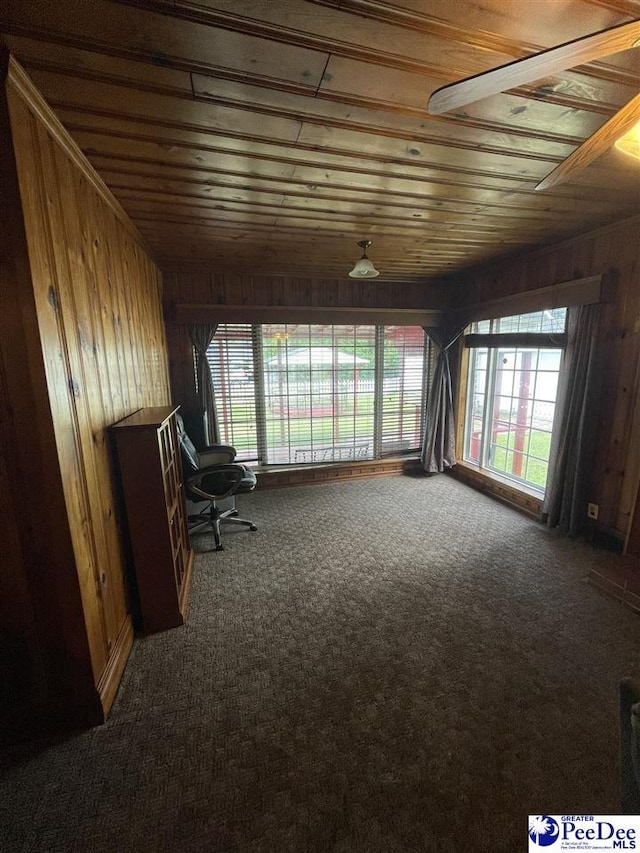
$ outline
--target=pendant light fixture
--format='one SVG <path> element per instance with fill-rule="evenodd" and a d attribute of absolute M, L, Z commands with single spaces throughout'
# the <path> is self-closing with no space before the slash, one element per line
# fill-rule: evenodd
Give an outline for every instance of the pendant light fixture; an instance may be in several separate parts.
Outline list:
<path fill-rule="evenodd" d="M 358 241 L 357 245 L 361 247 L 363 251 L 361 258 L 357 261 L 353 269 L 347 274 L 351 277 L 356 278 L 371 278 L 379 275 L 379 271 L 376 270 L 371 260 L 367 256 L 366 251 L 372 244 L 372 242 L 367 240 Z"/>

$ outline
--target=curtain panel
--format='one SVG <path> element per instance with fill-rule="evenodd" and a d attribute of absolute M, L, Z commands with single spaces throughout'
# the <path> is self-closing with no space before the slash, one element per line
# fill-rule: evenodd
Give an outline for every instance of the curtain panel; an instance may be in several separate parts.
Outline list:
<path fill-rule="evenodd" d="M 453 403 L 453 390 L 449 351 L 451 347 L 458 339 L 464 330 L 464 326 L 446 327 L 425 327 L 424 331 L 438 349 L 432 384 L 427 403 L 425 417 L 425 433 L 421 457 L 423 469 L 430 474 L 440 473 L 456 464 L 455 451 L 456 430 Z"/>
<path fill-rule="evenodd" d="M 218 420 L 216 412 L 214 390 L 209 363 L 206 354 L 218 328 L 217 324 L 203 324 L 189 326 L 189 335 L 196 352 L 197 395 L 205 445 L 220 443 L 220 436 Z"/>
<path fill-rule="evenodd" d="M 592 458 L 597 451 L 596 444 L 601 386 L 601 360 L 598 356 L 598 334 L 601 312 L 600 303 L 569 308 L 567 315 L 567 342 L 558 390 L 556 411 L 545 499 L 543 503 L 543 513 L 549 526 L 574 534 L 581 534 L 586 528 L 589 476 Z"/>

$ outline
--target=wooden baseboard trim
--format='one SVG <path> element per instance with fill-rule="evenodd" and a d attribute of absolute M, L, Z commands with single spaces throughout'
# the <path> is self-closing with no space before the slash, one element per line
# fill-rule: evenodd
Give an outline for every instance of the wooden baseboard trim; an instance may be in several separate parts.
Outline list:
<path fill-rule="evenodd" d="M 587 578 L 589 583 L 634 611 L 640 613 L 640 568 L 637 561 L 624 556 L 610 558 L 595 565 L 591 569 Z"/>
<path fill-rule="evenodd" d="M 448 472 L 452 477 L 477 490 L 496 498 L 512 507 L 529 515 L 537 520 L 541 520 L 542 506 L 542 498 L 531 495 L 507 483 L 489 476 L 467 465 L 458 463 L 452 468 Z"/>
<path fill-rule="evenodd" d="M 407 473 L 413 473 L 422 469 L 419 458 L 412 457 L 404 459 L 400 458 L 385 460 L 376 460 L 353 463 L 339 463 L 314 466 L 310 465 L 257 471 L 258 489 L 264 489 L 287 486 L 305 485 L 371 477 L 377 477 Z"/>
<path fill-rule="evenodd" d="M 107 666 L 97 686 L 97 690 L 103 710 L 105 720 L 108 715 L 116 695 L 133 643 L 134 632 L 131 617 L 127 616 L 125 620 L 111 652 Z"/>

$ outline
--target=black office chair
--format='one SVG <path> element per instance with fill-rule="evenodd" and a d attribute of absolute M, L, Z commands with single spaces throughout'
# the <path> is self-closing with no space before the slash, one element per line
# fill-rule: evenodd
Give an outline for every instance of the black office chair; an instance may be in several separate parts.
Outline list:
<path fill-rule="evenodd" d="M 621 810 L 623 814 L 631 814 L 636 815 L 640 813 L 640 681 L 627 678 L 620 683 L 620 743 L 621 753 L 620 758 Z"/>
<path fill-rule="evenodd" d="M 198 452 L 185 431 L 182 417 L 177 414 L 177 429 L 183 463 L 189 532 L 190 536 L 212 530 L 214 537 L 216 551 L 224 550 L 221 540 L 220 531 L 221 522 L 237 524 L 248 527 L 250 531 L 256 531 L 257 527 L 253 522 L 239 518 L 235 505 L 235 494 L 251 492 L 256 486 L 257 481 L 254 473 L 243 465 L 235 462 L 236 449 L 229 445 L 214 445 Z M 220 508 L 223 501 L 227 508 Z"/>

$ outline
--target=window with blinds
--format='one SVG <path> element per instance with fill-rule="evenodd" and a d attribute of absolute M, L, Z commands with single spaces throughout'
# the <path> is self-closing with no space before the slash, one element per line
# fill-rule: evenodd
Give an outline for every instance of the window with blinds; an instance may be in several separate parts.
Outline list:
<path fill-rule="evenodd" d="M 300 464 L 373 459 L 420 449 L 426 398 L 426 380 L 429 374 L 428 343 L 421 327 L 354 325 L 350 326 L 287 324 L 252 326 L 245 324 L 221 324 L 208 351 L 222 440 L 237 447 L 239 459 L 270 464 Z"/>
<path fill-rule="evenodd" d="M 293 325 L 274 325 L 263 326 L 265 408 L 267 443 L 267 462 L 274 463 L 328 462 L 374 458 L 375 326 Z"/>
<path fill-rule="evenodd" d="M 426 379 L 430 376 L 429 349 L 422 327 L 386 326 L 379 329 L 383 354 L 381 376 L 380 415 L 380 455 L 392 455 L 403 452 L 416 451 L 421 447 L 427 388 Z"/>
<path fill-rule="evenodd" d="M 213 381 L 221 441 L 236 448 L 238 461 L 261 461 L 257 429 L 257 412 L 256 375 L 254 353 L 256 349 L 258 328 L 247 324 L 220 324 L 207 352 Z"/>

